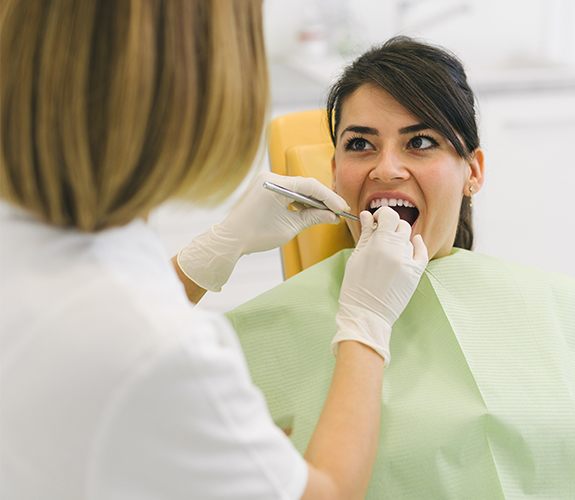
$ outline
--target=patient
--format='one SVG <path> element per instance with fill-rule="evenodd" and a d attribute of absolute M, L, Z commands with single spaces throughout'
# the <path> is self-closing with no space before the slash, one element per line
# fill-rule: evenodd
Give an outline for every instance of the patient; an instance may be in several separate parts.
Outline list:
<path fill-rule="evenodd" d="M 385 373 L 379 450 L 367 499 L 488 499 L 533 497 L 560 499 L 574 498 L 575 486 L 575 281 L 565 276 L 551 275 L 472 252 L 473 234 L 471 215 L 472 196 L 483 187 L 484 157 L 479 145 L 473 96 L 460 61 L 444 50 L 400 36 L 364 54 L 347 68 L 328 96 L 327 113 L 335 154 L 332 162 L 333 188 L 346 199 L 354 213 L 389 205 L 426 241 L 431 261 L 412 300 L 394 326 L 391 343 L 391 362 Z M 228 314 L 240 337 L 255 382 L 262 389 L 275 420 L 289 434 L 300 451 L 305 449 L 320 413 L 334 365 L 330 345 L 334 332 L 339 290 L 349 250 L 344 250 Z M 355 239 L 359 236 L 359 224 L 352 222 L 348 226 Z"/>

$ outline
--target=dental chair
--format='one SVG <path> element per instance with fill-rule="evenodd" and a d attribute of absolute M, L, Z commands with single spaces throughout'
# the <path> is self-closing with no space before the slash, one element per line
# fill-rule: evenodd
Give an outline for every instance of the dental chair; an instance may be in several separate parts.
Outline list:
<path fill-rule="evenodd" d="M 278 117 L 271 122 L 268 138 L 269 161 L 272 172 L 282 175 L 314 177 L 327 186 L 332 188 L 331 161 L 334 150 L 331 143 L 325 110 L 312 110 L 288 114 Z M 303 231 L 295 238 L 282 247 L 281 251 L 284 280 L 315 264 L 344 248 L 354 247 L 354 241 L 343 219 L 338 225 L 327 224 L 317 225 Z"/>

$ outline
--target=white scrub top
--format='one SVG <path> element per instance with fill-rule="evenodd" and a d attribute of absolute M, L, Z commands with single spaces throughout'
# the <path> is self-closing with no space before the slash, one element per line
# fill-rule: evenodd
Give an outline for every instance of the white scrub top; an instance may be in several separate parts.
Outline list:
<path fill-rule="evenodd" d="M 93 234 L 57 229 L 37 222 L 20 211 L 0 203 L 0 498 L 7 500 L 62 500 L 289 499 L 301 497 L 307 481 L 307 464 L 272 421 L 261 393 L 252 385 L 236 336 L 226 318 L 192 308 L 157 236 L 142 222 Z"/>

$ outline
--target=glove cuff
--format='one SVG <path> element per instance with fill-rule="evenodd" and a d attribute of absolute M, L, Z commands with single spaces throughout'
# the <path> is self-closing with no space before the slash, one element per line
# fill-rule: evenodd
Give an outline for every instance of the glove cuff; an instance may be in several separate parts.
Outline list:
<path fill-rule="evenodd" d="M 191 280 L 201 287 L 210 291 L 219 292 L 228 280 L 241 254 L 239 246 L 235 241 L 220 234 L 217 226 L 213 226 L 208 231 L 195 238 L 190 244 L 180 250 L 176 257 L 177 263 L 182 272 Z"/>
<path fill-rule="evenodd" d="M 332 351 L 336 356 L 339 342 L 347 340 L 351 340 L 359 342 L 370 347 L 378 353 L 384 360 L 384 366 L 388 366 L 391 358 L 390 353 L 389 346 L 392 328 L 385 320 L 378 315 L 363 308 L 347 305 L 341 306 L 336 317 L 336 324 L 337 330 L 331 344 Z"/>

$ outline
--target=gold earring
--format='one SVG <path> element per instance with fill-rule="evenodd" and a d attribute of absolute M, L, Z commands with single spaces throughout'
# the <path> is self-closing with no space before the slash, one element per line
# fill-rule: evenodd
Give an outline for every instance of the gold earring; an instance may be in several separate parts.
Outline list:
<path fill-rule="evenodd" d="M 473 207 L 473 189 L 474 191 L 473 185 L 470 185 L 469 188 L 469 199 L 470 197 L 469 206 L 472 207 Z"/>

